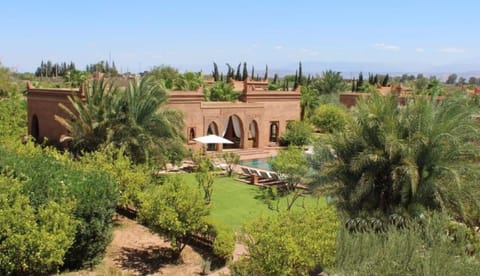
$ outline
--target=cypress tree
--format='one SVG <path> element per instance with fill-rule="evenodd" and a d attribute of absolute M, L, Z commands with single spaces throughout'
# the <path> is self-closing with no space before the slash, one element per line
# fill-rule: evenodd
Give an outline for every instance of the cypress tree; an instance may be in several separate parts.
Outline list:
<path fill-rule="evenodd" d="M 363 75 L 361 71 L 359 74 L 358 80 L 356 84 L 356 91 L 358 91 L 362 90 L 363 84 Z"/>
<path fill-rule="evenodd" d="M 217 64 L 214 62 L 213 61 L 213 66 L 214 68 L 212 74 L 212 76 L 215 82 L 219 80 L 219 73 Z"/>
<path fill-rule="evenodd" d="M 277 83 L 278 79 L 278 74 L 276 73 L 275 72 L 274 77 L 272 83 L 275 84 Z"/>
<path fill-rule="evenodd" d="M 254 74 L 254 66 L 252 65 L 251 71 L 251 75 L 250 75 L 253 81 L 255 75 Z"/>
<path fill-rule="evenodd" d="M 374 85 L 377 85 L 378 83 L 378 74 L 375 74 L 374 79 Z"/>
<path fill-rule="evenodd" d="M 243 64 L 243 67 L 242 80 L 246 80 L 248 77 L 247 64 L 245 61 Z"/>
<path fill-rule="evenodd" d="M 298 70 L 296 70 L 294 81 L 293 90 L 297 90 L 296 89 L 298 86 Z"/>
<path fill-rule="evenodd" d="M 355 81 L 356 83 L 355 78 L 354 79 L 353 77 L 352 82 L 351 92 L 356 92 Z"/>
<path fill-rule="evenodd" d="M 228 68 L 226 77 L 226 81 L 229 81 L 231 77 L 233 77 L 232 73 L 231 75 L 232 70 L 231 65 L 228 63 L 226 63 L 226 64 Z"/>
<path fill-rule="evenodd" d="M 297 85 L 303 85 L 303 77 L 302 68 L 302 64 L 303 63 L 299 62 L 298 75 L 297 84 L 294 90 L 299 86 Z"/>
<path fill-rule="evenodd" d="M 382 86 L 386 87 L 387 86 L 388 86 L 389 77 L 388 72 L 383 79 Z"/>
<path fill-rule="evenodd" d="M 264 81 L 267 81 L 268 79 L 268 65 L 266 65 L 266 67 L 264 77 Z"/>
<path fill-rule="evenodd" d="M 235 80 L 240 81 L 242 76 L 241 75 L 241 63 L 239 63 L 237 67 L 236 75 L 235 76 Z"/>

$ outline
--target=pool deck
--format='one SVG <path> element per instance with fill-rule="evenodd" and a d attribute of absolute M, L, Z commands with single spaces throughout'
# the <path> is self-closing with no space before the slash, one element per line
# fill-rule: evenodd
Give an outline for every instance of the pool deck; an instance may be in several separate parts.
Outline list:
<path fill-rule="evenodd" d="M 227 150 L 223 150 L 223 152 L 208 152 L 208 155 L 213 156 L 220 156 L 225 152 L 232 152 L 236 153 L 240 155 L 240 159 L 241 161 L 245 160 L 260 159 L 266 159 L 277 155 L 278 151 L 278 150 L 283 149 L 280 147 L 266 147 L 268 148 L 256 149 L 258 148 L 250 149 L 241 149 Z"/>

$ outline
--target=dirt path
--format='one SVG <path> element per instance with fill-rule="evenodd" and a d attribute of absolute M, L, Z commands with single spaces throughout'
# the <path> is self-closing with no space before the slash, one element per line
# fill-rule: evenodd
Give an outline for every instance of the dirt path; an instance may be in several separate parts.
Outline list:
<path fill-rule="evenodd" d="M 115 225 L 113 236 L 113 240 L 107 248 L 105 257 L 102 262 L 92 271 L 85 270 L 66 274 L 64 275 L 74 276 L 115 275 L 123 276 L 132 275 L 160 275 L 164 276 L 175 275 L 200 275 L 202 268 L 202 256 L 196 251 L 192 247 L 188 246 L 183 250 L 182 255 L 183 264 L 173 263 L 169 257 L 170 251 L 170 245 L 158 235 L 152 233 L 144 226 L 134 221 L 116 213 L 115 220 Z M 234 260 L 245 253 L 245 249 L 242 244 L 237 244 L 234 253 Z M 230 275 L 228 267 L 224 267 L 213 272 L 209 275 Z"/>

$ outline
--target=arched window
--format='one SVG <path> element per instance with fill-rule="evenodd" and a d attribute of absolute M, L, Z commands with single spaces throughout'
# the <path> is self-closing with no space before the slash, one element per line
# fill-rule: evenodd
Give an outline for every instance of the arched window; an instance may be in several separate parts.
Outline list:
<path fill-rule="evenodd" d="M 273 121 L 271 122 L 270 123 L 270 128 L 269 141 L 272 142 L 278 142 L 279 128 L 279 122 L 277 121 Z"/>
<path fill-rule="evenodd" d="M 37 115 L 33 115 L 31 123 L 31 133 L 30 133 L 33 138 L 34 138 L 36 142 L 40 142 L 39 140 L 40 136 L 39 127 L 39 123 Z"/>
<path fill-rule="evenodd" d="M 195 132 L 195 128 L 194 127 L 190 127 L 189 129 L 188 127 L 188 141 L 192 141 L 196 136 Z"/>

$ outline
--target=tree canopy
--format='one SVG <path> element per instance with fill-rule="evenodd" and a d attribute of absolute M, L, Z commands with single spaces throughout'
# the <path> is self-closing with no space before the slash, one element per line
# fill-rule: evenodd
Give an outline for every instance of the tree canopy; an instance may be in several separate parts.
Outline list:
<path fill-rule="evenodd" d="M 408 101 L 405 107 L 399 107 L 394 97 L 373 94 L 371 98 L 362 100 L 358 103 L 352 120 L 344 131 L 331 134 L 327 145 L 323 148 L 331 154 L 325 155 L 321 169 L 330 178 L 329 185 L 322 185 L 326 192 L 329 188 L 337 201 L 341 210 L 351 215 L 363 211 L 379 211 L 383 213 L 393 212 L 398 208 L 406 210 L 417 210 L 429 209 L 444 210 L 455 218 L 472 222 L 474 217 L 478 218 L 479 213 L 475 188 L 478 171 L 474 161 L 479 159 L 477 142 L 479 123 L 472 117 L 478 109 L 475 105 L 469 104 L 464 97 L 450 97 L 441 101 L 433 97 L 419 96 Z"/>

